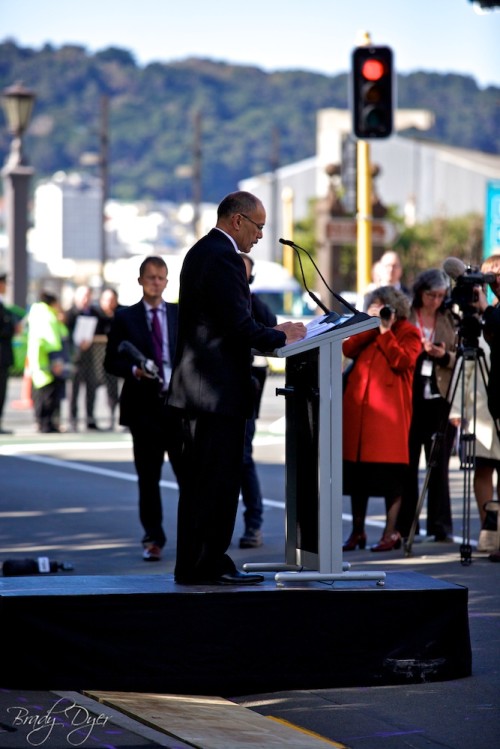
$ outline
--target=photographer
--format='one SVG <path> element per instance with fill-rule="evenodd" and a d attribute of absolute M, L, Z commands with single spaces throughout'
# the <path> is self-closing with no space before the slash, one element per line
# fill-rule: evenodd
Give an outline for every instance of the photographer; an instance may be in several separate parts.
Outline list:
<path fill-rule="evenodd" d="M 369 496 L 384 496 L 386 508 L 386 524 L 380 541 L 370 548 L 376 553 L 401 548 L 401 536 L 395 527 L 409 460 L 408 435 L 411 418 L 412 382 L 416 360 L 421 350 L 421 339 L 416 327 L 409 322 L 410 302 L 404 293 L 389 286 L 373 290 L 368 297 L 368 315 L 381 317 L 379 327 L 348 338 L 343 343 L 343 354 L 354 362 L 343 395 L 343 469 L 344 493 L 350 495 L 353 521 L 352 532 L 343 545 L 343 551 L 353 551 L 358 547 L 363 550 L 366 545 L 365 520 Z"/>
<path fill-rule="evenodd" d="M 483 313 L 484 336 L 491 349 L 490 372 L 488 391 L 488 407 L 497 427 L 500 425 L 500 389 L 498 385 L 500 379 L 500 254 L 494 254 L 483 262 L 481 269 L 483 273 L 494 276 L 489 284 L 491 290 L 495 296 L 493 304 L 489 305 L 483 289 L 479 289 L 478 309 Z"/>
<path fill-rule="evenodd" d="M 498 433 L 500 426 L 500 306 L 500 254 L 493 254 L 482 263 L 481 270 L 484 274 L 488 274 L 488 283 L 495 297 L 493 304 L 489 305 L 484 291 L 482 287 L 478 290 L 478 301 L 477 306 L 483 317 L 483 335 L 490 348 L 490 370 L 487 390 L 488 400 L 488 407 Z M 491 474 L 491 494 L 493 494 L 493 473 L 496 469 L 498 482 L 500 461 L 490 458 L 486 466 Z M 500 550 L 490 554 L 489 559 L 495 562 L 500 562 Z"/>

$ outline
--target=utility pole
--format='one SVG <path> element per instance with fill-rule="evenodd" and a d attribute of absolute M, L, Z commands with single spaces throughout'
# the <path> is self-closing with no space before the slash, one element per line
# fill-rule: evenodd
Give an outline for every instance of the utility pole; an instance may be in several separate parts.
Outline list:
<path fill-rule="evenodd" d="M 273 243 L 278 231 L 277 229 L 278 223 L 278 171 L 280 159 L 280 135 L 278 127 L 274 126 L 272 132 L 272 145 L 270 162 L 271 168 L 271 205 L 269 227 L 268 236 L 273 238 Z M 271 258 L 272 262 L 277 260 L 276 254 L 276 245 L 273 244 Z"/>
<path fill-rule="evenodd" d="M 357 182 L 358 197 L 357 204 L 357 257 L 358 269 L 357 290 L 360 295 L 370 281 L 372 262 L 372 174 L 368 139 L 389 137 L 393 129 L 394 86 L 393 81 L 393 52 L 388 46 L 372 46 L 370 33 L 364 32 L 360 45 L 352 53 L 352 97 L 354 134 L 358 137 L 357 152 L 358 169 Z"/>
<path fill-rule="evenodd" d="M 292 188 L 288 187 L 284 187 L 282 191 L 283 231 L 285 238 L 292 239 L 293 237 L 294 221 L 294 193 Z M 287 245 L 283 245 L 283 259 L 282 263 L 285 269 L 286 268 L 293 277 L 294 271 L 294 252 L 293 248 Z"/>
<path fill-rule="evenodd" d="M 360 140 L 357 143 L 357 270 L 357 289 L 358 295 L 363 293 L 371 280 L 372 254 L 372 184 L 369 142 Z"/>
<path fill-rule="evenodd" d="M 101 98 L 100 146 L 100 154 L 99 159 L 101 183 L 101 241 L 100 254 L 101 276 L 102 287 L 105 285 L 105 267 L 107 259 L 106 228 L 105 229 L 106 217 L 105 211 L 108 197 L 109 183 L 109 97 L 104 94 Z"/>
<path fill-rule="evenodd" d="M 370 146 L 368 140 L 357 140 L 357 212 L 356 216 L 357 222 L 357 290 L 358 296 L 364 292 L 371 280 L 372 254 L 372 188 L 371 179 Z M 371 46 L 371 37 L 369 33 L 365 32 L 360 46 Z"/>
<path fill-rule="evenodd" d="M 195 239 L 199 239 L 201 235 L 200 218 L 201 220 L 201 161 L 202 157 L 201 140 L 201 111 L 195 111 L 193 120 L 194 124 L 193 157 L 193 181 L 192 185 L 193 193 L 193 228 Z"/>

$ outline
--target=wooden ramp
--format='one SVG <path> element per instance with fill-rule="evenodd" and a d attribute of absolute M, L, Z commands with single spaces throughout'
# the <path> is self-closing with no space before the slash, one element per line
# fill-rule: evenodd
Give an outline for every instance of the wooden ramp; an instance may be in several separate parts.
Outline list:
<path fill-rule="evenodd" d="M 202 749 L 321 749 L 344 748 L 344 744 L 333 742 L 296 726 L 260 715 L 220 697 L 188 695 L 98 692 L 89 691 L 84 694 L 105 706 L 111 707 L 175 740 L 184 742 L 184 746 Z M 179 743 L 170 746 L 180 748 Z"/>

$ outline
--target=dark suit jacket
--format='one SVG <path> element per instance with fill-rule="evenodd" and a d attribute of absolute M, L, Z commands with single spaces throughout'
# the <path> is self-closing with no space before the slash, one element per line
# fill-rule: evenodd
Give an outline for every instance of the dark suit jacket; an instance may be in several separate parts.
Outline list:
<path fill-rule="evenodd" d="M 181 272 L 180 283 L 178 343 L 169 396 L 169 405 L 186 410 L 192 413 L 207 412 L 247 418 L 252 416 L 253 394 L 251 376 L 251 348 L 268 354 L 286 343 L 286 334 L 266 327 L 252 319 L 250 292 L 243 261 L 226 235 L 213 228 L 206 236 L 196 243 L 186 255 Z"/>
<path fill-rule="evenodd" d="M 147 313 L 142 299 L 138 304 L 116 310 L 109 333 L 104 363 L 105 371 L 124 379 L 124 382 L 120 397 L 120 424 L 127 426 L 146 426 L 153 421 L 163 418 L 159 403 L 159 395 L 160 387 L 158 381 L 143 379 L 138 380 L 132 373 L 132 367 L 134 363 L 128 355 L 118 353 L 118 347 L 122 341 L 128 341 L 149 359 L 153 359 L 153 341 L 147 318 Z M 174 360 L 177 335 L 177 304 L 166 303 L 170 361 Z"/>
<path fill-rule="evenodd" d="M 500 305 L 487 307 L 483 314 L 484 328 L 484 336 L 490 347 L 490 365 L 489 380 L 487 389 L 488 395 L 488 406 L 493 419 L 500 420 L 500 314 Z"/>
<path fill-rule="evenodd" d="M 7 370 L 13 363 L 13 355 L 12 340 L 15 333 L 15 325 L 17 320 L 11 311 L 0 302 L 0 369 L 4 369 Z"/>

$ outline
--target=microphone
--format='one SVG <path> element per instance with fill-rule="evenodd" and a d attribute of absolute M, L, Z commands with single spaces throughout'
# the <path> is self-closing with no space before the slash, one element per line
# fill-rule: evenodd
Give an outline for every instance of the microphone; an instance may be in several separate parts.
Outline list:
<path fill-rule="evenodd" d="M 305 276 L 302 264 L 301 258 L 294 244 L 291 240 L 287 240 L 280 238 L 279 242 L 285 245 L 290 246 L 296 251 L 297 257 L 298 259 L 304 286 L 308 294 L 313 300 L 322 310 L 326 315 L 337 315 L 329 310 L 310 289 L 309 289 L 305 280 Z"/>
<path fill-rule="evenodd" d="M 159 368 L 153 360 L 149 359 L 138 349 L 131 342 L 124 340 L 118 345 L 118 354 L 124 354 L 130 357 L 135 365 L 139 366 L 142 369 L 148 374 L 157 379 L 161 380 L 159 373 Z"/>
<path fill-rule="evenodd" d="M 478 284 L 476 285 L 491 284 L 495 284 L 497 276 L 495 273 L 488 273 L 474 272 L 470 266 L 466 266 L 463 261 L 455 257 L 447 257 L 443 263 L 443 269 L 447 275 L 455 281 L 465 275 L 468 282 Z"/>
<path fill-rule="evenodd" d="M 452 257 L 447 257 L 443 263 L 443 268 L 446 274 L 451 278 L 455 280 L 459 277 L 465 274 L 467 267 L 460 258 Z"/>
<path fill-rule="evenodd" d="M 340 295 L 335 292 L 330 288 L 309 252 L 304 248 L 296 244 L 291 240 L 280 238 L 279 242 L 284 245 L 292 247 L 296 251 L 300 266 L 305 289 L 313 300 L 325 311 L 324 305 L 320 303 L 307 286 L 304 278 L 304 274 L 300 257 L 298 250 L 301 250 L 306 253 L 314 267 L 327 289 L 329 290 L 333 297 L 348 309 L 355 314 L 360 314 L 358 310 Z M 328 311 L 326 311 L 327 314 L 332 314 Z"/>

